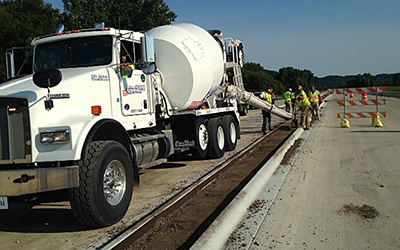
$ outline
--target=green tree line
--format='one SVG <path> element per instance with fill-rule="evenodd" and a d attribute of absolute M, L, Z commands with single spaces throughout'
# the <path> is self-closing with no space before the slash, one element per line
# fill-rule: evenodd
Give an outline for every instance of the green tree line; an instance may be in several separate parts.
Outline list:
<path fill-rule="evenodd" d="M 33 39 L 37 36 L 54 33 L 60 24 L 64 24 L 66 30 L 72 30 L 93 27 L 94 23 L 99 22 L 103 22 L 109 27 L 139 31 L 146 31 L 157 26 L 169 24 L 178 17 L 173 11 L 172 12 L 163 0 L 62 0 L 64 7 L 64 11 L 53 8 L 51 4 L 46 3 L 42 0 L 0 0 L 0 83 L 7 81 L 7 74 L 5 54 L 7 49 L 14 47 L 28 47 Z M 23 58 L 30 52 L 27 50 Z"/>
<path fill-rule="evenodd" d="M 245 87 L 248 91 L 263 91 L 268 87 L 273 87 L 275 94 L 282 95 L 289 87 L 296 91 L 299 85 L 302 85 L 303 89 L 307 90 L 311 89 L 311 86 L 315 86 L 319 91 L 337 88 L 365 87 L 382 86 L 400 86 L 400 73 L 392 74 L 382 74 L 374 76 L 369 73 L 366 73 L 353 76 L 329 76 L 321 78 L 315 76 L 310 70 L 304 69 L 302 70 L 291 67 L 285 67 L 278 70 L 280 71 L 273 71 L 265 69 L 259 63 L 249 62 L 244 65 L 243 72 L 243 79 Z"/>
<path fill-rule="evenodd" d="M 264 91 L 268 87 L 274 88 L 274 93 L 280 95 L 284 92 L 290 88 L 295 91 L 300 85 L 306 90 L 310 89 L 313 84 L 319 89 L 319 85 L 313 81 L 314 75 L 311 71 L 306 69 L 302 70 L 291 67 L 287 67 L 281 68 L 278 72 L 264 69 L 259 63 L 248 62 L 244 65 L 243 72 L 243 79 L 246 90 L 251 91 Z"/>

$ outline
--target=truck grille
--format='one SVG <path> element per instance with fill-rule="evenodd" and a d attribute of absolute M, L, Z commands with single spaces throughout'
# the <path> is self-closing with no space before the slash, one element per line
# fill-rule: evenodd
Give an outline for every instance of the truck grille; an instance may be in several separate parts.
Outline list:
<path fill-rule="evenodd" d="M 0 98 L 0 164 L 21 163 L 29 163 L 31 160 L 31 149 L 29 115 L 27 100 L 20 98 Z"/>

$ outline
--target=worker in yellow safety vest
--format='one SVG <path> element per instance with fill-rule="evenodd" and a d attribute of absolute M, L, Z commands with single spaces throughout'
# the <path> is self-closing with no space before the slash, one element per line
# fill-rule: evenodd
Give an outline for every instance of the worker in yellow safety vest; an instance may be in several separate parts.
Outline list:
<path fill-rule="evenodd" d="M 314 119 L 318 120 L 320 117 L 320 103 L 322 103 L 322 99 L 318 90 L 315 89 L 315 86 L 312 86 L 311 90 L 309 92 L 309 100 L 311 104 L 311 111 L 312 119 Z"/>
<path fill-rule="evenodd" d="M 292 89 L 290 88 L 289 87 L 288 91 L 286 91 L 283 95 L 285 105 L 285 109 L 287 113 L 288 112 L 291 113 L 292 99 Z"/>
<path fill-rule="evenodd" d="M 122 54 L 121 57 L 120 71 L 121 79 L 123 86 L 123 95 L 125 96 L 129 94 L 128 85 L 128 78 L 130 78 L 135 68 L 134 64 L 128 63 L 127 60 L 126 54 Z"/>
<path fill-rule="evenodd" d="M 122 55 L 121 58 L 121 76 L 124 78 L 130 78 L 132 74 L 132 72 L 135 68 L 136 67 L 132 64 L 128 64 L 127 61 L 126 55 Z"/>
<path fill-rule="evenodd" d="M 262 110 L 263 119 L 262 130 L 263 134 L 266 134 L 268 130 L 272 130 L 271 119 L 271 113 L 264 110 Z M 274 104 L 273 91 L 273 89 L 269 87 L 268 86 L 267 91 L 263 92 L 260 94 L 260 98 L 266 102 L 267 104 L 272 105 Z"/>
<path fill-rule="evenodd" d="M 308 99 L 303 96 L 305 95 L 299 95 L 299 96 L 297 100 L 298 101 L 297 104 L 299 108 L 296 112 L 297 113 L 300 109 L 301 111 L 301 126 L 303 129 L 308 130 L 310 129 L 310 120 L 311 108 L 311 104 Z"/>

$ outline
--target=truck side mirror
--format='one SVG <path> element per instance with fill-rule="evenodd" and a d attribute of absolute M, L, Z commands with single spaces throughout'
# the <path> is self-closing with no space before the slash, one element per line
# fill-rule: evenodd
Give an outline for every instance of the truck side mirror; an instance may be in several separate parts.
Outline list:
<path fill-rule="evenodd" d="M 142 36 L 141 39 L 142 54 L 143 64 L 142 69 L 144 73 L 149 74 L 154 73 L 155 71 L 155 58 L 154 45 L 154 41 L 153 37 L 149 36 Z"/>
<path fill-rule="evenodd" d="M 49 88 L 57 86 L 61 81 L 62 80 L 62 76 L 61 72 L 57 69 L 50 69 L 52 70 L 48 70 L 34 73 L 33 77 L 33 81 L 35 85 L 41 88 Z"/>
<path fill-rule="evenodd" d="M 38 72 L 34 73 L 33 77 L 33 81 L 35 85 L 41 88 L 47 88 L 48 92 L 46 100 L 44 101 L 45 107 L 46 110 L 50 111 L 54 106 L 53 101 L 51 98 L 50 92 L 50 88 L 57 86 L 61 81 L 62 80 L 62 76 L 61 72 L 57 69 L 51 69 L 46 71 Z"/>

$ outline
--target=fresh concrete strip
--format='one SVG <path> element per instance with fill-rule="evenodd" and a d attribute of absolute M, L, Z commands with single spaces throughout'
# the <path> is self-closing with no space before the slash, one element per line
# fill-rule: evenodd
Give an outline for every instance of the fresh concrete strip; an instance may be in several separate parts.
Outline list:
<path fill-rule="evenodd" d="M 292 135 L 252 179 L 246 186 L 235 198 L 214 222 L 209 227 L 191 248 L 192 250 L 213 249 L 224 249 L 226 244 L 229 244 L 228 239 L 241 223 L 245 223 L 245 219 L 251 217 L 252 221 L 257 221 L 261 224 L 266 214 L 266 212 L 272 204 L 289 170 L 284 167 L 277 172 L 286 172 L 284 175 L 278 174 L 280 180 L 271 180 L 280 166 L 286 152 L 303 133 L 303 129 L 297 129 Z M 258 230 L 259 225 L 244 233 L 249 237 L 240 237 L 246 240 L 245 246 L 251 243 L 252 237 Z M 255 213 L 251 209 L 257 207 L 259 213 Z M 259 210 L 257 204 L 262 204 L 263 210 Z M 260 217 L 256 218 L 252 215 Z"/>

